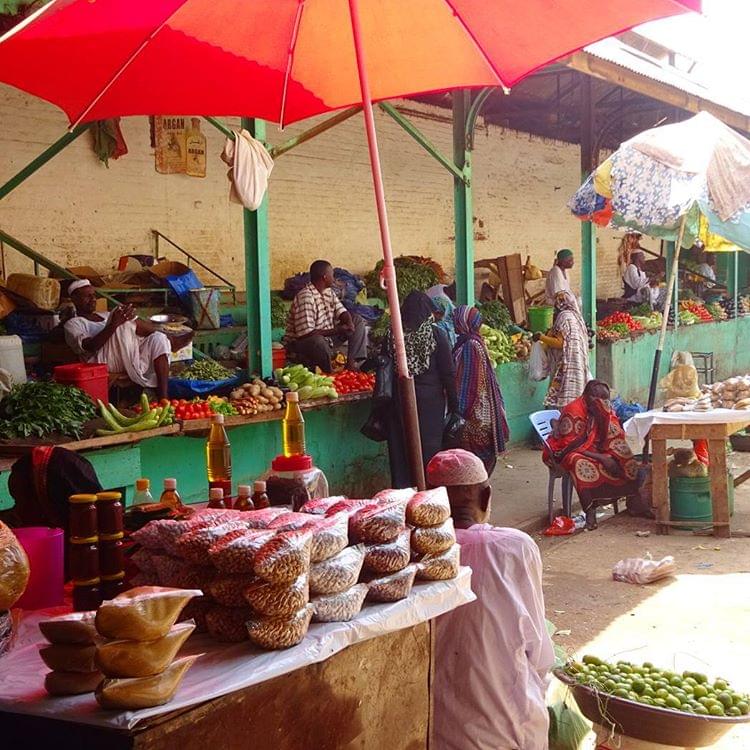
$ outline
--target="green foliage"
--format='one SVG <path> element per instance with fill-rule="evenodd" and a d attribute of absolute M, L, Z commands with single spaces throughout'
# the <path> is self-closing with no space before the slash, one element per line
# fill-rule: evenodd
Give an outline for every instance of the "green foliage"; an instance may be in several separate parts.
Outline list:
<path fill-rule="evenodd" d="M 271 322 L 272 328 L 283 328 L 286 326 L 287 316 L 287 310 L 286 306 L 278 293 L 271 293 L 270 303 L 271 309 Z"/>
<path fill-rule="evenodd" d="M 236 373 L 224 367 L 214 360 L 208 359 L 202 359 L 194 362 L 191 366 L 180 373 L 178 377 L 185 380 L 220 381 L 234 377 Z"/>
<path fill-rule="evenodd" d="M 432 268 L 418 261 L 403 256 L 395 259 L 395 264 L 399 299 L 400 303 L 414 290 L 423 291 L 439 283 L 438 273 Z M 385 300 L 386 294 L 379 284 L 380 273 L 384 265 L 383 261 L 379 261 L 373 270 L 367 273 L 364 279 L 369 297 Z"/>
<path fill-rule="evenodd" d="M 0 434 L 6 438 L 27 437 L 42 437 L 54 433 L 80 438 L 83 425 L 86 421 L 94 418 L 96 414 L 94 404 L 87 394 L 77 387 L 61 385 L 50 381 L 31 381 L 13 386 L 12 390 L 0 403 Z"/>
<path fill-rule="evenodd" d="M 503 331 L 506 331 L 508 327 L 512 325 L 511 315 L 506 305 L 498 300 L 493 300 L 477 304 L 477 306 L 482 316 L 483 323 L 491 328 Z"/>

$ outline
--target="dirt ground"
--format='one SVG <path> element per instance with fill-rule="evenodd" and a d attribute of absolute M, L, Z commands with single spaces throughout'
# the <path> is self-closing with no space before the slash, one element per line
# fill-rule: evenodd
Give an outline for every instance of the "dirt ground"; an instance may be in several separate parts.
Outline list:
<path fill-rule="evenodd" d="M 750 533 L 750 482 L 737 488 L 732 529 L 738 536 L 728 540 L 678 531 L 666 536 L 657 535 L 652 521 L 633 518 L 623 513 L 600 522 L 597 532 L 581 532 L 572 537 L 550 538 L 533 532 L 542 552 L 544 567 L 544 592 L 548 617 L 558 628 L 555 640 L 572 654 L 593 653 L 607 659 L 618 658 L 636 662 L 649 661 L 666 668 L 698 671 L 728 679 L 736 689 L 750 693 L 750 539 L 738 535 L 743 531 Z M 656 559 L 672 554 L 677 566 L 677 576 L 646 586 L 615 582 L 610 575 L 613 565 L 622 558 L 650 556 Z M 525 515 L 539 519 L 539 510 L 546 507 L 546 478 L 540 470 L 529 475 L 529 484 L 515 482 L 516 492 L 527 497 L 507 504 L 504 512 L 496 508 L 493 516 Z M 734 729 L 713 747 L 725 750 L 750 750 L 750 725 Z M 736 453 L 732 458 L 735 475 L 750 465 L 750 458 Z M 524 460 L 533 465 L 532 451 L 524 451 Z M 649 537 L 636 537 L 635 531 L 651 531 Z"/>

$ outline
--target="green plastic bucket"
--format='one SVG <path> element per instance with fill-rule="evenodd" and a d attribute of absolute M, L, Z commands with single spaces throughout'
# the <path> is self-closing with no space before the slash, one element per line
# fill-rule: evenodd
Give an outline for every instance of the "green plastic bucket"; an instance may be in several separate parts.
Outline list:
<path fill-rule="evenodd" d="M 696 522 L 705 522 L 708 526 L 713 519 L 711 499 L 710 482 L 709 477 L 673 477 L 669 479 L 670 493 L 670 517 L 673 522 L 685 521 Z M 734 485 L 732 475 L 728 474 L 727 481 L 730 516 L 734 514 Z M 692 527 L 676 527 L 690 530 Z"/>
<path fill-rule="evenodd" d="M 527 309 L 528 317 L 529 330 L 533 332 L 538 332 L 545 333 L 548 329 L 552 327 L 554 307 L 550 306 L 534 306 Z"/>

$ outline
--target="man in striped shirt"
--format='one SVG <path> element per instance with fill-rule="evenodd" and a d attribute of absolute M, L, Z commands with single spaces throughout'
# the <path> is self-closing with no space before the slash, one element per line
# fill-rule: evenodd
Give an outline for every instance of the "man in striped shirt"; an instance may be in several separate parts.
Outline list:
<path fill-rule="evenodd" d="M 313 370 L 317 367 L 326 374 L 332 371 L 331 360 L 332 354 L 346 346 L 347 352 L 347 369 L 357 369 L 366 356 L 366 325 L 360 316 L 352 316 L 344 307 L 332 288 L 334 283 L 333 269 L 330 263 L 324 260 L 317 260 L 310 266 L 310 282 L 297 293 L 290 309 L 286 330 L 287 348 L 296 361 Z"/>

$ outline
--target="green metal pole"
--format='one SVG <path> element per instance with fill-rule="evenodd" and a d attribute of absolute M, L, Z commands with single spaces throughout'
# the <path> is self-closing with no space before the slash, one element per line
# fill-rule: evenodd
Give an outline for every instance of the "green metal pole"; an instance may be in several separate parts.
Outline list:
<path fill-rule="evenodd" d="M 0 186 L 0 201 L 22 183 L 84 132 L 88 130 L 91 124 L 83 124 L 78 126 L 64 135 L 28 164 L 9 180 L 4 185 Z"/>
<path fill-rule="evenodd" d="M 739 251 L 735 251 L 733 254 L 732 275 L 732 290 L 734 305 L 735 315 L 739 315 Z"/>
<path fill-rule="evenodd" d="M 246 313 L 248 344 L 248 368 L 250 372 L 260 372 L 264 378 L 272 374 L 272 352 L 271 329 L 269 246 L 268 223 L 268 198 L 267 193 L 260 207 L 255 211 L 243 209 L 246 289 Z M 258 119 L 242 118 L 242 127 L 250 132 L 253 137 L 264 142 L 266 135 L 266 122 Z"/>
<path fill-rule="evenodd" d="M 468 115 L 470 108 L 470 92 L 466 90 L 457 90 L 452 93 L 453 109 L 452 125 L 453 135 L 453 161 L 462 172 L 465 178 L 461 179 L 454 175 L 454 214 L 456 298 L 458 303 L 472 305 L 474 301 L 474 248 L 471 173 L 471 152 L 467 130 Z"/>
<path fill-rule="evenodd" d="M 584 320 L 589 328 L 596 331 L 596 295 L 597 291 L 596 274 L 596 238 L 595 227 L 592 222 L 584 222 L 581 226 L 582 267 L 581 276 L 581 291 Z M 586 179 L 596 167 L 596 156 L 594 152 L 594 139 L 595 117 L 592 93 L 592 78 L 583 75 L 581 83 L 581 132 L 580 155 L 582 181 Z M 596 375 L 596 348 L 589 356 L 589 365 L 592 375 Z"/>

